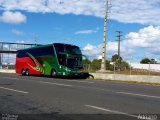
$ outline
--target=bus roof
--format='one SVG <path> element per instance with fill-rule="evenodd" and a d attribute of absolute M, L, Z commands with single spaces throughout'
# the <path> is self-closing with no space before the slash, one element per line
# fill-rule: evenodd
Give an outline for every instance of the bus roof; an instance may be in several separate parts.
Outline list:
<path fill-rule="evenodd" d="M 18 51 L 22 50 L 26 50 L 38 48 L 50 46 L 53 46 L 54 44 L 67 45 L 78 47 L 78 46 L 70 44 L 60 43 L 51 43 L 53 44 L 49 44 L 43 45 L 39 44 L 36 46 L 28 48 L 16 50 Z"/>

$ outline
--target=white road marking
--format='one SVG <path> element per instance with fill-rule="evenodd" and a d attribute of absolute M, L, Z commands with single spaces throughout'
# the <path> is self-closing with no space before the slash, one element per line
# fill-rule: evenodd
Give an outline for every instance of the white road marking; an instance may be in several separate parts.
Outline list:
<path fill-rule="evenodd" d="M 95 82 L 84 81 L 74 80 L 67 80 L 65 81 L 77 82 L 87 83 L 91 83 L 91 84 Z"/>
<path fill-rule="evenodd" d="M 40 81 L 39 83 L 50 84 L 56 85 L 59 86 L 72 87 L 72 85 L 67 84 L 63 84 L 50 82 L 44 82 Z"/>
<path fill-rule="evenodd" d="M 78 86 L 75 87 L 86 88 L 88 89 L 89 88 L 97 90 L 109 92 L 113 92 L 119 94 L 123 94 L 137 96 L 144 97 L 153 98 L 160 99 L 160 96 L 155 96 L 143 94 L 132 93 L 120 91 L 115 91 L 111 90 L 103 89 L 92 87 Z M 49 82 L 37 81 L 39 82 L 32 80 L 25 80 L 28 81 L 33 81 L 38 83 L 51 84 L 55 85 L 60 86 L 72 87 L 73 85 L 68 84 L 64 84 L 56 83 Z M 10 77 L 3 77 L 1 78 L 5 78 L 19 80 L 21 79 L 17 78 L 12 77 L 14 78 Z M 67 80 L 69 81 L 73 81 L 77 82 L 75 81 L 80 82 L 89 82 L 87 81 L 83 81 L 71 80 Z"/>
<path fill-rule="evenodd" d="M 126 92 L 117 92 L 115 93 L 124 94 L 131 95 L 144 97 L 156 98 L 160 99 L 160 97 L 158 96 L 154 96 L 142 94 L 138 94 Z"/>
<path fill-rule="evenodd" d="M 132 93 L 119 91 L 115 91 L 106 89 L 103 89 L 92 87 L 78 86 L 75 87 L 83 88 L 87 88 L 88 90 L 88 88 L 98 90 L 100 91 L 111 92 L 119 94 L 123 94 L 130 95 L 143 97 L 154 98 L 160 99 L 160 96 L 155 96 L 143 94 Z"/>
<path fill-rule="evenodd" d="M 103 108 L 95 106 L 89 105 L 84 105 L 87 107 L 96 109 L 108 112 L 116 114 L 120 114 L 132 117 L 138 118 L 138 116 L 127 113 L 113 110 Z"/>
<path fill-rule="evenodd" d="M 0 87 L 0 89 L 3 89 L 16 92 L 27 94 L 30 92 L 28 92 L 22 91 L 9 88 L 4 87 Z"/>

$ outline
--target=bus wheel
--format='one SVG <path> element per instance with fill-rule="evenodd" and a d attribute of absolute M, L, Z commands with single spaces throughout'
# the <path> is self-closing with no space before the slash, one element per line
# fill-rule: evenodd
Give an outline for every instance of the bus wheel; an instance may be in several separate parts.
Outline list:
<path fill-rule="evenodd" d="M 51 77 L 56 77 L 57 75 L 56 71 L 53 69 L 51 72 Z"/>
<path fill-rule="evenodd" d="M 25 74 L 27 77 L 29 74 L 29 70 L 27 68 Z"/>
<path fill-rule="evenodd" d="M 26 74 L 25 70 L 23 69 L 22 68 L 21 74 L 24 75 Z"/>

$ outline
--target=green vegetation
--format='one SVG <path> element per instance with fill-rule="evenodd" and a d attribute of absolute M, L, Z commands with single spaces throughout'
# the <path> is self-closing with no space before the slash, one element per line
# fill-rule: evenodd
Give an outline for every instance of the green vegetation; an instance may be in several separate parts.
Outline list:
<path fill-rule="evenodd" d="M 117 70 L 122 71 L 126 70 L 130 68 L 129 64 L 125 61 L 123 61 L 122 57 L 117 56 L 119 55 L 116 54 L 112 56 L 112 60 L 110 61 L 106 60 L 106 70 L 112 71 Z M 92 61 L 91 61 L 87 59 L 82 61 L 84 62 L 83 63 L 84 67 L 88 67 L 84 69 L 86 69 L 86 70 L 90 69 L 92 71 L 90 72 L 95 72 L 99 70 L 100 70 L 101 66 L 101 59 L 95 59 Z M 120 58 L 120 60 L 118 59 Z"/>
<path fill-rule="evenodd" d="M 140 63 L 143 64 L 157 64 L 157 61 L 154 59 L 145 58 L 141 60 Z"/>
<path fill-rule="evenodd" d="M 118 57 L 120 56 L 116 54 L 112 56 L 112 62 L 121 62 L 123 60 L 122 57 Z"/>

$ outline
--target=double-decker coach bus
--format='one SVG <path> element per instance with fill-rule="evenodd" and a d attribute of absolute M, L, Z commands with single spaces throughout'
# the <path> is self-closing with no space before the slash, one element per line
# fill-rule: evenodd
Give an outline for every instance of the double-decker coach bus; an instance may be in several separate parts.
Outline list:
<path fill-rule="evenodd" d="M 49 75 L 53 77 L 62 76 L 79 76 L 83 78 L 85 78 L 89 77 L 89 74 L 84 72 L 82 72 L 83 65 L 82 60 L 82 54 L 80 49 L 78 46 L 67 44 L 58 43 L 54 43 L 54 44 L 43 45 L 39 45 L 34 47 L 20 50 L 17 51 L 16 60 L 16 73 L 24 75 Z"/>

